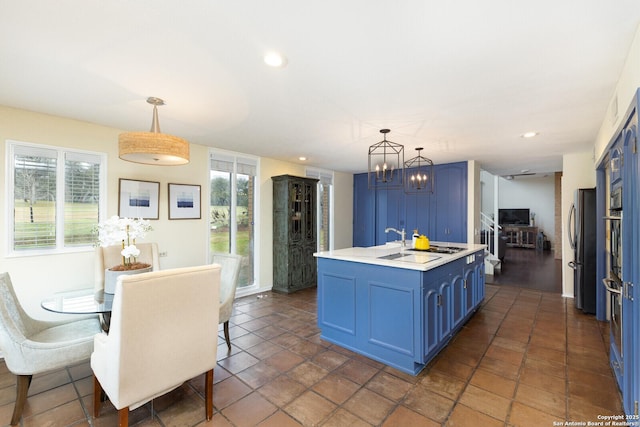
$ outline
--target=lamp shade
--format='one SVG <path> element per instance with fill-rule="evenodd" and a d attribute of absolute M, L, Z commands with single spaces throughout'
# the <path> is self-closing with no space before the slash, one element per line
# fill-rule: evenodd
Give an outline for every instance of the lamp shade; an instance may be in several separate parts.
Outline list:
<path fill-rule="evenodd" d="M 119 135 L 119 157 L 124 160 L 142 164 L 159 165 L 181 165 L 189 163 L 190 155 L 189 143 L 185 139 L 175 136 L 161 133 L 158 118 L 157 106 L 164 105 L 164 101 L 160 98 L 150 97 L 146 101 L 154 106 L 152 126 L 150 132 L 126 132 Z"/>
<path fill-rule="evenodd" d="M 190 155 L 189 142 L 183 139 L 172 135 L 153 132 L 126 132 L 119 135 L 119 156 L 121 159 L 137 163 L 157 165 L 181 165 L 189 163 Z"/>

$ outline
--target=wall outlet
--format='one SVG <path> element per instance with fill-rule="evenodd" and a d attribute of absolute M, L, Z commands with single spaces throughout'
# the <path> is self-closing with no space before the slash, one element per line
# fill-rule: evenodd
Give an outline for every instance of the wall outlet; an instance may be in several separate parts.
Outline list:
<path fill-rule="evenodd" d="M 167 257 L 168 253 L 167 255 L 167 251 L 162 251 L 160 252 L 159 253 L 159 257 Z"/>

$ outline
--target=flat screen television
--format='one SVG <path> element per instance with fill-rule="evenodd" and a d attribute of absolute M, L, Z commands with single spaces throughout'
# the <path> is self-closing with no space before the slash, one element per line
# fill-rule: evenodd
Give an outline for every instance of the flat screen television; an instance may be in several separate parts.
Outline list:
<path fill-rule="evenodd" d="M 530 223 L 530 210 L 527 208 L 522 208 L 518 209 L 499 209 L 499 223 L 501 226 L 506 225 L 519 225 L 528 226 Z"/>

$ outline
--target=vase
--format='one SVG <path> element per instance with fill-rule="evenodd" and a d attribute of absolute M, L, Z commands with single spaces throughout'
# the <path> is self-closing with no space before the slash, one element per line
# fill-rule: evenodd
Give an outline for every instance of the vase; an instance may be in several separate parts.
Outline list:
<path fill-rule="evenodd" d="M 108 294 L 114 294 L 118 277 L 121 275 L 125 275 L 138 274 L 152 271 L 152 266 L 144 268 L 131 270 L 125 270 L 117 271 L 109 269 L 105 269 L 104 284 L 104 292 Z"/>

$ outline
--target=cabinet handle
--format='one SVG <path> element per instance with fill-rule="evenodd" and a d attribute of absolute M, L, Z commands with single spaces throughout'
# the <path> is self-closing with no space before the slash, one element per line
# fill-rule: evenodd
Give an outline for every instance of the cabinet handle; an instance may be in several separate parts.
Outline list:
<path fill-rule="evenodd" d="M 463 288 L 466 289 L 467 287 L 467 279 L 464 279 L 463 284 Z"/>
<path fill-rule="evenodd" d="M 442 296 L 443 295 L 439 294 L 437 296 L 437 306 L 442 306 Z"/>

